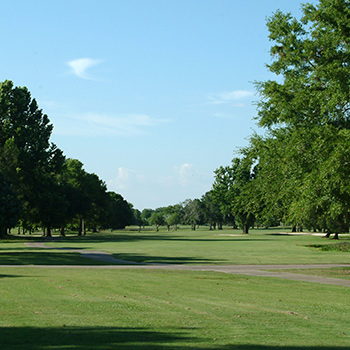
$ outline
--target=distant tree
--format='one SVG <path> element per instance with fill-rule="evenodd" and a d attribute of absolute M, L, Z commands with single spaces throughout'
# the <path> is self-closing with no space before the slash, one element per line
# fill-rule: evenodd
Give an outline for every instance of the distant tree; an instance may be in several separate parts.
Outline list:
<path fill-rule="evenodd" d="M 223 220 L 224 220 L 222 212 L 221 212 L 219 204 L 214 200 L 213 196 L 212 191 L 208 191 L 202 196 L 201 201 L 203 205 L 204 215 L 204 220 L 208 225 L 209 223 L 209 228 L 210 230 L 214 229 L 214 231 L 218 225 L 218 229 L 222 229 Z"/>
<path fill-rule="evenodd" d="M 145 224 L 143 220 L 142 219 L 141 215 L 141 211 L 137 209 L 133 209 L 134 224 L 138 226 L 139 227 L 139 231 L 140 233 L 141 229 L 144 225 Z"/>
<path fill-rule="evenodd" d="M 151 216 L 154 211 L 153 209 L 146 208 L 144 209 L 143 209 L 141 213 L 141 217 L 143 224 L 143 226 L 149 225 L 153 225 L 150 222 L 150 218 Z"/>
<path fill-rule="evenodd" d="M 164 216 L 163 212 L 159 211 L 153 211 L 150 218 L 149 219 L 150 224 L 155 226 L 157 232 L 159 231 L 159 227 L 163 225 L 164 225 Z"/>
<path fill-rule="evenodd" d="M 191 229 L 194 230 L 196 229 L 196 226 L 204 223 L 204 208 L 202 202 L 198 199 L 190 200 L 192 199 L 188 199 L 183 202 L 183 219 L 186 224 L 191 225 Z"/>
<path fill-rule="evenodd" d="M 243 233 L 248 233 L 250 228 L 254 223 L 255 219 L 254 212 L 254 202 L 251 201 L 252 197 L 251 184 L 254 178 L 254 176 L 251 170 L 251 163 L 239 158 L 233 158 L 231 166 L 221 167 L 215 171 L 215 180 L 213 185 L 212 194 L 218 204 L 219 202 L 223 214 L 229 213 L 233 215 L 243 231 Z"/>
<path fill-rule="evenodd" d="M 132 207 L 121 195 L 114 192 L 108 192 L 109 200 L 107 220 L 106 227 L 113 229 L 124 229 L 128 225 L 134 224 L 134 211 Z"/>

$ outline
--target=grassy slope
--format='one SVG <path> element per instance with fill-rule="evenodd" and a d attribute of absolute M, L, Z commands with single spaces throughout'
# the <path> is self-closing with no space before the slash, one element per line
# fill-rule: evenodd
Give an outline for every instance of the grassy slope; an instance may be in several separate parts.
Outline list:
<path fill-rule="evenodd" d="M 1 349 L 100 349 L 151 350 L 166 349 L 238 349 L 245 350 L 272 349 L 313 349 L 347 349 L 350 342 L 350 322 L 349 318 L 350 306 L 345 300 L 350 296 L 347 288 L 281 280 L 203 272 L 173 271 L 105 270 L 29 268 L 0 268 L 0 339 Z"/>

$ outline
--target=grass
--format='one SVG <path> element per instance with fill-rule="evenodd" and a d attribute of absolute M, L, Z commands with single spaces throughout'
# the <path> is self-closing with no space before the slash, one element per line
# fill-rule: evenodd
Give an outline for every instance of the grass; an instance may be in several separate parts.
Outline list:
<path fill-rule="evenodd" d="M 343 242 L 339 242 L 331 244 L 315 245 L 313 245 L 317 248 L 318 248 L 323 251 L 337 251 L 346 252 L 350 252 L 350 241 L 345 241 Z"/>
<path fill-rule="evenodd" d="M 113 254 L 115 258 L 145 263 L 208 264 L 290 264 L 344 263 L 348 262 L 348 252 L 337 250 L 322 251 L 319 247 L 333 244 L 333 241 L 327 240 L 319 236 L 307 235 L 292 235 L 280 229 L 262 230 L 252 230 L 249 235 L 244 235 L 238 230 L 209 231 L 207 228 L 199 231 L 181 230 L 174 232 L 161 231 L 157 232 L 149 232 L 121 231 L 112 233 L 90 234 L 84 237 L 70 236 L 58 241 L 47 242 L 48 245 L 57 248 L 69 248 L 104 251 Z M 23 242 L 17 240 L 4 243 L 0 242 L 0 258 L 12 264 L 17 263 L 35 263 L 36 258 L 38 264 L 45 264 L 45 259 L 39 253 L 37 249 L 23 249 Z M 61 250 L 51 250 L 46 254 L 51 265 L 60 254 L 67 264 L 83 264 L 87 261 L 79 261 L 79 256 L 73 257 L 74 253 Z M 350 235 L 341 235 L 341 240 L 350 244 Z M 72 255 L 72 262 L 68 261 Z M 29 239 L 38 239 L 33 236 Z M 21 247 L 20 251 L 15 249 Z M 19 240 L 23 240 L 22 236 Z"/>
<path fill-rule="evenodd" d="M 320 269 L 288 269 L 288 272 L 301 274 L 308 275 L 312 275 L 324 277 L 338 278 L 343 279 L 350 280 L 350 266 L 349 268 L 345 267 L 341 268 Z M 279 270 L 272 270 L 275 271 L 281 271 Z"/>
<path fill-rule="evenodd" d="M 25 267 L 0 267 L 0 349 L 53 350 L 82 349 L 160 350 L 210 349 L 237 350 L 348 350 L 350 342 L 349 289 L 345 287 L 259 277 L 234 275 L 212 272 L 126 269 L 120 270 L 109 269 Z M 83 258 L 77 253 L 62 248 L 106 251 L 121 259 L 150 262 L 193 264 L 211 264 L 348 263 L 349 252 L 336 250 L 322 251 L 319 247 L 334 243 L 318 236 L 281 234 L 281 230 L 254 230 L 248 236 L 234 230 L 210 231 L 206 229 L 193 232 L 184 230 L 173 232 L 145 232 L 123 231 L 111 233 L 93 234 L 79 238 L 71 235 L 58 241 L 47 242 L 53 249 L 28 248 L 23 242 L 43 239 L 36 235 L 26 238 L 14 236 L 7 241 L 0 241 L 0 264 L 18 265 L 22 264 L 45 265 L 96 265 L 101 263 Z M 319 273 L 327 277 L 349 278 L 348 269 L 314 270 L 310 273 Z M 341 235 L 342 242 L 350 242 L 349 235 Z M 298 274 L 311 272 L 297 270 Z"/>
<path fill-rule="evenodd" d="M 346 301 L 348 288 L 282 280 L 204 272 L 145 270 L 72 269 L 24 268 L 0 268 L 0 341 L 2 349 L 121 349 L 125 350 L 236 349 L 244 350 L 277 349 L 305 350 L 310 349 L 347 349 L 350 341 L 350 322 L 349 318 L 350 306 Z"/>

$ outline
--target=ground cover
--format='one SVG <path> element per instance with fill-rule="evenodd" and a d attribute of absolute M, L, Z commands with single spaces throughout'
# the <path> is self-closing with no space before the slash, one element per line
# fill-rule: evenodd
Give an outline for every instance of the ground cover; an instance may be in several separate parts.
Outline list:
<path fill-rule="evenodd" d="M 343 279 L 350 280 L 350 266 L 349 268 L 345 267 L 335 267 L 337 268 L 321 269 L 288 269 L 287 272 L 290 273 L 294 273 L 307 275 L 311 275 L 324 277 L 337 278 Z M 279 270 L 271 270 L 274 271 L 281 271 Z"/>
<path fill-rule="evenodd" d="M 346 301 L 349 296 L 349 289 L 344 287 L 322 285 L 269 278 L 231 275 L 212 272 L 137 270 L 23 268 L 0 268 L 0 339 L 1 349 L 89 349 L 158 350 L 202 349 L 275 350 L 279 349 L 302 350 L 346 350 L 350 342 L 350 305 Z"/>
<path fill-rule="evenodd" d="M 183 230 L 169 232 L 165 230 L 157 232 L 153 231 L 138 232 L 129 230 L 94 234 L 89 233 L 86 237 L 69 236 L 59 241 L 49 241 L 47 245 L 58 248 L 69 248 L 104 251 L 113 254 L 114 258 L 145 263 L 206 264 L 290 264 L 345 263 L 349 262 L 349 252 L 338 250 L 321 251 L 320 246 L 333 244 L 334 241 L 310 234 L 295 235 L 281 229 L 259 230 L 251 230 L 250 234 L 244 235 L 238 230 L 227 229 L 220 231 L 209 231 L 207 227 L 197 231 Z M 6 257 L 6 248 L 10 245 L 0 243 L 0 256 Z M 61 251 L 52 250 L 50 254 L 73 254 L 63 250 Z M 341 235 L 341 241 L 350 242 L 350 235 Z M 12 255 L 17 250 L 13 249 Z"/>

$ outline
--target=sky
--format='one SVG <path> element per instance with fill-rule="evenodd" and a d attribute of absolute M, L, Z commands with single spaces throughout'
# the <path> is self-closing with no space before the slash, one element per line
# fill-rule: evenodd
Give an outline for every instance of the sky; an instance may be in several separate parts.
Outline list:
<path fill-rule="evenodd" d="M 300 18 L 300 0 L 51 0 L 2 0 L 0 4 L 1 17 L 0 26 L 1 34 L 0 81 L 11 80 L 15 86 L 26 86 L 55 127 L 51 139 L 64 153 L 67 158 L 79 159 L 87 172 L 96 174 L 106 183 L 108 190 L 119 193 L 137 209 L 156 208 L 177 204 L 187 199 L 201 198 L 213 186 L 215 168 L 229 165 L 239 148 L 247 145 L 249 137 L 254 132 L 264 132 L 257 127 L 255 102 L 259 100 L 254 83 L 272 78 L 266 67 L 270 60 L 269 50 L 272 44 L 268 38 L 266 19 L 279 9 Z"/>

